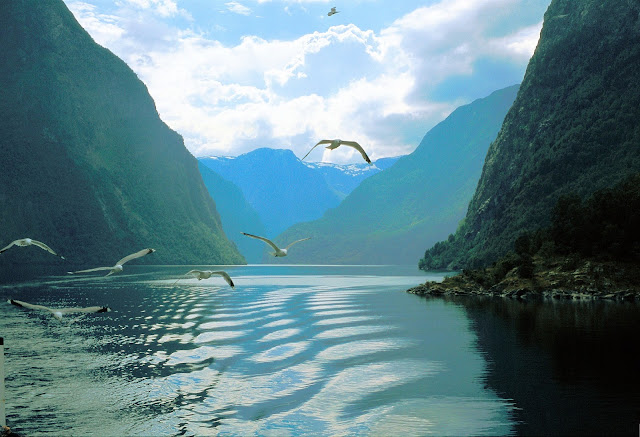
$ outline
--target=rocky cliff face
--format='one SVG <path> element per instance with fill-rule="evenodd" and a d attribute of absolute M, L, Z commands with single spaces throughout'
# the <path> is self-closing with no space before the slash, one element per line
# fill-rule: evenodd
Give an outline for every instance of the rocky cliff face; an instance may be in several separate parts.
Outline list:
<path fill-rule="evenodd" d="M 154 247 L 158 252 L 140 262 L 167 263 L 243 263 L 243 259 L 224 234 L 216 208 L 201 179 L 196 160 L 185 148 L 181 137 L 161 121 L 146 87 L 128 66 L 106 49 L 96 44 L 77 22 L 61 0 L 36 1 L 13 0 L 0 2 L 0 158 L 3 167 L 0 173 L 0 225 L 4 240 L 29 237 L 44 241 L 61 253 L 73 264 L 104 263 L 145 247 Z M 3 261 L 18 260 L 26 254 L 17 252 L 3 254 Z M 46 263 L 48 258 L 37 258 Z"/>
<path fill-rule="evenodd" d="M 512 248 L 516 238 L 523 231 L 536 229 L 549 223 L 551 209 L 561 194 L 575 193 L 583 197 L 601 188 L 611 186 L 623 178 L 640 170 L 640 132 L 637 121 L 640 117 L 640 3 L 629 0 L 553 0 L 546 13 L 538 46 L 530 62 L 516 101 L 506 117 L 496 140 L 488 150 L 480 180 L 463 224 L 453 237 L 427 251 L 421 263 L 424 269 L 475 267 L 489 264 Z"/>

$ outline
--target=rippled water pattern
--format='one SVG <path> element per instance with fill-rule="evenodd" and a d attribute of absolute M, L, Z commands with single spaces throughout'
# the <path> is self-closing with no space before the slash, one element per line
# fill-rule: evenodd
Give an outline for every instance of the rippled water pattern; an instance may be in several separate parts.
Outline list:
<path fill-rule="evenodd" d="M 10 425 L 26 435 L 36 434 L 149 435 L 341 435 L 512 434 L 514 405 L 484 386 L 485 358 L 476 348 L 476 339 L 461 307 L 439 301 L 429 301 L 404 293 L 405 289 L 427 278 L 412 268 L 333 268 L 245 266 L 227 268 L 238 286 L 232 291 L 219 277 L 208 280 L 184 279 L 173 285 L 178 276 L 191 267 L 130 267 L 121 277 L 51 277 L 4 286 L 0 291 L 3 300 L 0 333 L 6 340 L 7 418 Z M 111 313 L 70 316 L 60 322 L 49 315 L 32 312 L 3 303 L 9 297 L 51 306 L 110 305 Z"/>

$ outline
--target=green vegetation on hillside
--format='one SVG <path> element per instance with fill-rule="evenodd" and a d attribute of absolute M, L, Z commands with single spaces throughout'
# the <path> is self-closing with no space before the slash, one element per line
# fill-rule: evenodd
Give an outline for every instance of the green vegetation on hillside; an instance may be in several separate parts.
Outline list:
<path fill-rule="evenodd" d="M 365 180 L 346 197 L 338 207 L 327 211 L 321 219 L 292 226 L 277 238 L 279 243 L 312 236 L 305 244 L 304 251 L 291 258 L 291 262 L 358 264 L 412 264 L 423 252 L 425 245 L 433 243 L 452 232 L 464 214 L 480 175 L 483 159 L 490 144 L 495 138 L 506 113 L 516 97 L 518 86 L 514 85 L 456 109 L 444 120 L 430 130 L 413 153 L 401 158 L 389 168 Z"/>
<path fill-rule="evenodd" d="M 12 0 L 0 2 L 0 161 L 3 167 L 0 177 L 0 226 L 6 240 L 29 237 L 44 241 L 66 256 L 68 264 L 83 265 L 116 261 L 125 255 L 149 246 L 158 249 L 154 256 L 141 259 L 140 263 L 244 263 L 243 258 L 225 236 L 215 206 L 202 181 L 195 158 L 186 150 L 181 137 L 160 120 L 153 101 L 145 86 L 128 66 L 106 49 L 96 44 L 77 22 L 61 0 L 36 1 Z M 33 254 L 26 251 L 3 254 L 2 262 L 18 262 Z M 43 263 L 54 261 L 38 257 Z"/>
<path fill-rule="evenodd" d="M 595 293 L 618 298 L 635 298 L 640 289 L 640 172 L 624 180 L 612 188 L 598 190 L 583 202 L 577 194 L 563 195 L 553 208 L 551 223 L 548 227 L 521 234 L 515 241 L 512 250 L 488 268 L 464 270 L 460 275 L 447 278 L 440 284 L 429 283 L 417 290 L 418 294 L 494 293 L 521 296 L 529 293 L 546 291 L 554 294 L 560 291 Z"/>
<path fill-rule="evenodd" d="M 517 99 L 506 117 L 496 140 L 489 148 L 481 178 L 464 220 L 454 235 L 430 248 L 420 262 L 422 269 L 448 268 L 452 269 L 471 268 L 489 265 L 510 250 L 516 239 L 524 231 L 533 231 L 550 223 L 552 209 L 561 196 L 573 193 L 583 197 L 601 188 L 610 187 L 627 176 L 640 171 L 640 69 L 640 3 L 614 0 L 554 0 L 548 8 L 538 46 L 530 62 Z"/>

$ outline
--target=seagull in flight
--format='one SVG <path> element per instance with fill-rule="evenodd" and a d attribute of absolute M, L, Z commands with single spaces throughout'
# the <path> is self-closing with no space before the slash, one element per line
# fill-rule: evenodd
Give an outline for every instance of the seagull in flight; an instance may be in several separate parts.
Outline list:
<path fill-rule="evenodd" d="M 364 150 L 357 142 L 353 141 L 346 141 L 338 139 L 334 139 L 332 140 L 322 140 L 312 147 L 312 149 L 301 159 L 304 160 L 308 156 L 311 151 L 315 149 L 318 145 L 325 144 L 329 144 L 326 149 L 332 150 L 337 148 L 342 145 L 350 146 L 356 149 L 362 156 L 367 163 L 372 164 L 370 159 Z"/>
<path fill-rule="evenodd" d="M 100 267 L 89 269 L 72 272 L 66 272 L 69 274 L 85 273 L 104 270 L 111 270 L 106 276 L 108 276 L 122 272 L 124 264 L 129 261 L 134 259 L 139 258 L 155 251 L 154 249 L 147 248 L 127 256 L 118 261 L 114 266 L 110 267 Z"/>
<path fill-rule="evenodd" d="M 330 11 L 329 11 L 327 15 L 330 16 L 334 15 L 335 14 L 341 12 L 336 10 L 336 7 L 332 7 Z"/>
<path fill-rule="evenodd" d="M 63 314 L 76 313 L 95 313 L 106 312 L 111 311 L 109 307 L 105 307 L 95 306 L 82 308 L 78 307 L 64 308 L 57 308 L 53 309 L 45 306 L 32 304 L 18 300 L 9 299 L 8 302 L 16 306 L 22 307 L 33 310 L 47 311 L 51 313 L 57 320 L 62 320 Z"/>
<path fill-rule="evenodd" d="M 289 248 L 295 244 L 302 241 L 309 240 L 310 237 L 297 240 L 291 243 L 283 249 L 281 249 L 275 244 L 270 240 L 266 238 L 250 234 L 242 232 L 242 234 L 252 238 L 258 239 L 263 241 L 272 247 L 276 251 L 271 254 L 276 257 L 283 257 L 287 256 Z"/>
<path fill-rule="evenodd" d="M 4 248 L 0 249 L 0 253 L 4 252 L 13 246 L 17 246 L 24 247 L 32 245 L 36 246 L 42 249 L 47 251 L 52 254 L 58 256 L 62 259 L 65 259 L 64 256 L 59 255 L 48 246 L 42 242 L 28 238 L 19 239 L 12 242 Z"/>
<path fill-rule="evenodd" d="M 184 275 L 192 275 L 199 280 L 205 279 L 209 279 L 213 275 L 219 275 L 228 283 L 231 288 L 234 288 L 235 286 L 230 276 L 224 271 L 213 271 L 207 270 L 203 271 L 199 270 L 191 270 Z M 177 279 L 176 283 L 180 280 L 181 279 Z"/>

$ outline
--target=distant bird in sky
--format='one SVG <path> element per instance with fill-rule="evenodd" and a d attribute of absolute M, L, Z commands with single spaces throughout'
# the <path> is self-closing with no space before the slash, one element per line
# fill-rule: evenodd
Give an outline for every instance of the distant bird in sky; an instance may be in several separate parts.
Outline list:
<path fill-rule="evenodd" d="M 263 241 L 272 247 L 276 251 L 271 254 L 276 257 L 282 257 L 287 256 L 289 248 L 295 244 L 302 241 L 309 240 L 310 237 L 297 240 L 291 243 L 283 249 L 281 249 L 275 244 L 270 240 L 266 238 L 250 234 L 242 232 L 242 234 L 248 236 L 252 238 L 258 239 Z"/>
<path fill-rule="evenodd" d="M 13 246 L 17 246 L 24 247 L 34 245 L 49 252 L 54 255 L 58 256 L 62 259 L 66 259 L 63 256 L 59 255 L 48 246 L 42 242 L 28 238 L 19 239 L 12 242 L 4 248 L 0 249 L 0 253 L 4 252 Z"/>
<path fill-rule="evenodd" d="M 18 300 L 11 299 L 7 301 L 12 304 L 17 306 L 22 307 L 33 310 L 48 311 L 57 319 L 61 321 L 63 314 L 76 313 L 93 313 L 106 312 L 110 311 L 110 307 L 105 307 L 95 306 L 82 308 L 78 307 L 62 308 L 50 308 L 45 306 L 32 304 Z"/>
<path fill-rule="evenodd" d="M 329 144 L 329 146 L 326 146 L 326 149 L 332 150 L 342 145 L 344 145 L 352 147 L 358 150 L 367 163 L 371 164 L 371 161 L 368 156 L 364 150 L 357 142 L 353 141 L 345 141 L 338 139 L 334 139 L 332 140 L 322 140 L 312 147 L 312 149 L 301 159 L 304 160 L 308 156 L 311 151 L 315 149 L 318 145 L 323 144 Z"/>
<path fill-rule="evenodd" d="M 330 11 L 329 11 L 327 15 L 330 16 L 334 15 L 335 14 L 341 12 L 336 10 L 336 7 L 332 7 Z"/>
<path fill-rule="evenodd" d="M 224 271 L 213 271 L 207 270 L 203 271 L 199 270 L 191 270 L 184 275 L 192 275 L 199 280 L 205 279 L 209 279 L 213 275 L 219 275 L 228 283 L 231 288 L 234 288 L 235 286 L 230 276 Z"/>
<path fill-rule="evenodd" d="M 85 273 L 104 270 L 111 270 L 106 276 L 108 276 L 122 272 L 124 264 L 129 261 L 146 255 L 150 253 L 155 252 L 155 249 L 147 248 L 135 253 L 129 255 L 123 258 L 117 262 L 114 266 L 110 267 L 100 267 L 89 269 L 72 272 L 66 272 L 69 274 Z"/>

